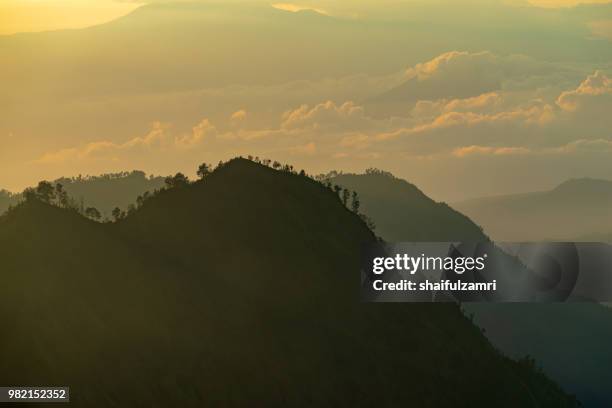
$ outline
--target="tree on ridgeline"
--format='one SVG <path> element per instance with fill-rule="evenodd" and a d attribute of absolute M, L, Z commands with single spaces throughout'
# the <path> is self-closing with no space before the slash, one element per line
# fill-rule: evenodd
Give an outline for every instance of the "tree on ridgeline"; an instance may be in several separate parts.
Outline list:
<path fill-rule="evenodd" d="M 116 223 L 118 221 L 125 217 L 125 212 L 120 209 L 121 208 L 115 207 L 112 211 L 111 215 Z"/>
<path fill-rule="evenodd" d="M 98 210 L 94 207 L 89 207 L 85 209 L 85 215 L 89 218 L 93 220 L 97 221 L 101 219 L 102 215 L 99 210 Z"/>
<path fill-rule="evenodd" d="M 36 194 L 39 200 L 46 203 L 51 204 L 53 199 L 55 198 L 55 190 L 52 184 L 46 181 L 41 181 L 36 188 Z"/>
<path fill-rule="evenodd" d="M 343 188 L 338 185 L 334 185 L 333 187 L 333 191 L 339 196 L 337 197 L 340 197 L 340 193 L 342 189 Z"/>
<path fill-rule="evenodd" d="M 189 179 L 183 173 L 179 172 L 174 175 L 175 176 L 170 176 L 165 179 L 165 181 L 166 187 L 171 189 L 174 188 L 178 188 L 186 186 L 189 184 Z"/>
<path fill-rule="evenodd" d="M 358 214 L 359 213 L 360 203 L 359 199 L 358 194 L 355 190 L 354 192 L 353 190 L 352 195 L 351 209 L 354 213 Z"/>
<path fill-rule="evenodd" d="M 67 208 L 69 205 L 69 199 L 68 194 L 61 183 L 56 183 L 55 188 L 55 195 L 58 205 L 63 208 Z"/>
<path fill-rule="evenodd" d="M 346 206 L 348 206 L 348 201 L 350 196 L 350 192 L 349 190 L 345 188 L 342 192 L 342 203 Z"/>
<path fill-rule="evenodd" d="M 203 163 L 198 167 L 197 174 L 200 179 L 206 178 L 205 177 L 211 173 L 211 167 L 210 165 L 206 163 Z"/>
<path fill-rule="evenodd" d="M 151 194 L 148 190 L 141 195 L 138 196 L 136 200 L 136 204 L 138 208 L 142 207 L 147 200 L 151 197 Z"/>
<path fill-rule="evenodd" d="M 27 188 L 23 191 L 22 195 L 24 199 L 26 202 L 30 202 L 36 200 L 38 200 L 38 197 L 36 193 L 35 189 L 31 188 Z"/>
<path fill-rule="evenodd" d="M 366 215 L 364 214 L 359 214 L 359 216 L 366 224 L 371 231 L 374 231 L 376 227 L 376 226 L 373 220 Z"/>

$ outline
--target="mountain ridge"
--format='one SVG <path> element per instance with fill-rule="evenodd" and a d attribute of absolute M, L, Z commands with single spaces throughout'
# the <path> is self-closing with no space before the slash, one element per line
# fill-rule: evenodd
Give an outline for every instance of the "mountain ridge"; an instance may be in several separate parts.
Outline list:
<path fill-rule="evenodd" d="M 592 178 L 569 179 L 549 190 L 544 191 L 478 198 L 455 203 L 453 206 L 477 222 L 497 240 L 502 241 L 561 240 L 575 240 L 581 237 L 612 230 L 612 181 Z"/>
<path fill-rule="evenodd" d="M 362 175 L 352 174 L 344 174 L 331 178 L 332 182 L 358 192 L 361 199 L 363 212 L 368 215 L 376 213 L 375 222 L 385 234 L 384 239 L 391 241 L 457 241 L 461 240 L 474 241 L 487 241 L 488 239 L 481 228 L 464 215 L 452 208 L 448 204 L 434 201 L 422 192 L 419 188 L 405 180 L 397 178 L 388 173 L 377 170 Z"/>
<path fill-rule="evenodd" d="M 586 407 L 608 406 L 612 401 L 612 396 L 604 379 L 610 377 L 612 354 L 610 347 L 612 312 L 608 307 L 593 303 L 543 304 L 513 304 L 463 303 L 462 308 L 484 332 L 490 341 L 504 352 L 515 358 L 534 358 L 546 373 L 577 395 L 581 403 Z M 384 239 L 397 242 L 414 240 L 420 236 L 413 232 L 414 227 L 407 223 L 380 222 L 392 215 L 411 213 L 424 219 L 420 228 L 439 231 L 434 238 L 444 241 L 470 241 L 474 240 L 473 229 L 456 225 L 454 229 L 440 228 L 440 218 L 426 216 L 416 210 L 410 199 L 416 191 L 409 189 L 406 200 L 400 200 L 382 190 L 371 189 L 371 186 L 353 183 L 352 187 L 360 193 L 363 208 L 368 210 L 368 214 L 378 226 L 376 232 Z M 576 191 L 576 182 L 582 190 L 582 181 L 567 181 L 558 191 Z M 401 191 L 402 183 L 397 183 L 396 190 Z M 519 196 L 531 197 L 529 193 Z M 362 179 L 366 176 L 355 176 Z M 545 330 L 542 322 L 546 322 Z M 392 175 L 386 177 L 392 180 Z"/>
<path fill-rule="evenodd" d="M 441 407 L 464 400 L 469 405 L 494 401 L 500 406 L 528 405 L 534 398 L 544 406 L 573 406 L 575 402 L 533 367 L 501 357 L 454 304 L 361 304 L 358 299 L 360 245 L 377 239 L 358 216 L 346 208 L 336 193 L 312 179 L 235 159 L 199 181 L 165 190 L 146 200 L 141 207 L 115 223 L 98 223 L 84 219 L 73 210 L 52 207 L 42 202 L 25 202 L 0 218 L 0 253 L 6 285 L 0 287 L 0 299 L 8 333 L 0 342 L 11 353 L 0 360 L 0 382 L 71 384 L 74 404 L 92 406 L 150 406 L 222 404 L 251 407 L 253 402 L 299 406 L 395 406 L 400 402 Z"/>

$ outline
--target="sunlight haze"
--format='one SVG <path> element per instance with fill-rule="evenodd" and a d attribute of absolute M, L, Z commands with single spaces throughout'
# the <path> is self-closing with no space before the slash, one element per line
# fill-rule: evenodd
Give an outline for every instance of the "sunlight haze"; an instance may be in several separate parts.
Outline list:
<path fill-rule="evenodd" d="M 85 1 L 69 0 L 0 0 L 0 35 L 11 34 L 22 32 L 33 32 L 53 30 L 82 28 L 107 22 L 122 16 L 137 8 L 139 4 L 135 2 L 121 2 L 109 0 L 89 0 Z"/>
<path fill-rule="evenodd" d="M 287 1 L 183 1 L 138 3 L 125 1 L 0 1 L 3 33 L 97 26 L 93 28 L 0 36 L 0 59 L 3 63 L 2 119 L 0 123 L 0 188 L 18 192 L 42 179 L 131 170 L 166 175 L 179 170 L 193 176 L 196 163 L 252 154 L 289 162 L 315 173 L 338 169 L 353 172 L 376 166 L 412 181 L 436 199 L 458 200 L 476 196 L 548 189 L 572 177 L 607 177 L 612 173 L 610 123 L 612 100 L 612 52 L 611 37 L 612 5 L 564 0 L 500 1 Z"/>

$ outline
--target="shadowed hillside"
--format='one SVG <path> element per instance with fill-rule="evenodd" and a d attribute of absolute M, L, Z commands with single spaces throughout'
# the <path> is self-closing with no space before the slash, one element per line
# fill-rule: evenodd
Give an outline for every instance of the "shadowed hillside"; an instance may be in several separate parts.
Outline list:
<path fill-rule="evenodd" d="M 612 404 L 612 394 L 606 383 L 612 374 L 612 310 L 599 304 L 494 304 L 464 303 L 463 307 L 468 314 L 474 314 L 474 321 L 485 330 L 486 335 L 496 347 L 515 358 L 531 355 L 544 369 L 546 373 L 579 398 L 586 407 L 608 406 Z M 377 225 L 376 233 L 389 242 L 429 240 L 452 241 L 469 241 L 486 239 L 485 235 L 465 216 L 424 196 L 415 186 L 386 174 L 381 173 L 373 175 L 360 175 L 340 176 L 335 181 L 358 191 L 364 211 Z M 568 188 L 578 195 L 578 188 L 589 193 L 599 182 L 575 181 L 561 186 L 555 194 L 560 194 Z M 504 217 L 505 212 L 500 211 L 498 218 L 508 224 Z M 436 216 L 443 208 L 445 216 Z"/>
<path fill-rule="evenodd" d="M 485 329 L 487 336 L 495 346 L 515 358 L 527 355 L 534 356 L 537 362 L 543 365 L 545 372 L 558 382 L 567 390 L 576 394 L 584 407 L 603 407 L 612 406 L 612 393 L 609 386 L 609 380 L 612 373 L 612 309 L 595 303 L 573 303 L 569 304 L 464 304 L 467 313 L 474 313 L 474 322 Z"/>
<path fill-rule="evenodd" d="M 99 225 L 74 212 L 30 199 L 0 219 L 0 256 L 4 283 L 0 288 L 1 311 L 5 329 L 1 341 L 0 383 L 71 385 L 74 406 L 251 406 L 255 400 L 261 406 L 555 406 L 572 406 L 574 402 L 528 363 L 516 363 L 499 355 L 454 304 L 363 304 L 358 301 L 360 244 L 376 239 L 360 218 L 345 208 L 336 194 L 312 179 L 236 159 L 197 182 L 162 191 L 118 223 Z"/>
<path fill-rule="evenodd" d="M 476 241 L 488 240 L 482 230 L 467 217 L 453 209 L 444 203 L 438 203 L 429 198 L 415 186 L 402 179 L 396 178 L 388 173 L 374 170 L 362 175 L 346 174 L 332 178 L 332 182 L 358 192 L 364 213 L 372 217 L 383 238 L 389 241 L 453 241 L 457 240 Z"/>
<path fill-rule="evenodd" d="M 585 178 L 566 181 L 550 191 L 480 198 L 454 204 L 455 207 L 476 221 L 496 240 L 515 241 L 555 239 L 566 240 L 573 240 L 586 236 L 612 231 L 612 181 Z"/>

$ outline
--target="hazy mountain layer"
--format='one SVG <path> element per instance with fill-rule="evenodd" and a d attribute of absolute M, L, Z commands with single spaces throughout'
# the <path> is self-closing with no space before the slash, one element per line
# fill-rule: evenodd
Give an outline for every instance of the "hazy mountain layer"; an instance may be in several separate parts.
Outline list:
<path fill-rule="evenodd" d="M 19 199 L 19 195 L 16 195 L 9 192 L 5 190 L 0 190 L 0 214 L 1 214 L 9 208 L 9 206 L 17 204 L 17 203 Z"/>
<path fill-rule="evenodd" d="M 332 182 L 358 192 L 364 213 L 372 217 L 377 227 L 377 231 L 388 241 L 449 241 L 462 240 L 481 241 L 487 239 L 481 228 L 464 215 L 456 211 L 444 203 L 438 203 L 428 197 L 415 186 L 404 180 L 396 178 L 387 173 L 379 172 L 372 172 L 369 174 L 359 175 L 348 174 L 335 177 Z"/>
<path fill-rule="evenodd" d="M 612 181 L 591 179 L 578 179 L 565 182 L 549 191 L 481 198 L 457 203 L 453 206 L 467 215 L 481 225 L 496 241 L 533 241 L 550 239 L 573 240 L 590 235 L 612 231 Z"/>
<path fill-rule="evenodd" d="M 252 406 L 254 401 L 266 406 L 489 406 L 570 406 L 574 404 L 557 387 L 527 364 L 517 364 L 499 355 L 453 304 L 361 304 L 358 299 L 360 244 L 376 239 L 359 217 L 344 207 L 335 193 L 308 178 L 274 170 L 238 159 L 197 183 L 161 192 L 124 220 L 113 224 L 97 224 L 73 212 L 30 200 L 0 219 L 0 256 L 4 283 L 0 288 L 1 311 L 5 329 L 1 341 L 0 383 L 71 385 L 75 406 Z"/>
<path fill-rule="evenodd" d="M 110 217 L 112 211 L 116 206 L 124 210 L 131 204 L 135 204 L 138 196 L 146 192 L 151 192 L 164 186 L 164 177 L 147 176 L 140 171 L 115 173 L 96 176 L 61 178 L 52 182 L 52 184 L 60 183 L 71 198 L 86 207 L 92 206 L 98 209 L 104 217 Z M 10 205 L 16 205 L 21 199 L 21 194 L 12 194 L 5 191 L 0 191 L 0 214 L 7 210 Z"/>
<path fill-rule="evenodd" d="M 597 304 L 490 304 L 464 303 L 464 307 L 468 314 L 474 314 L 475 322 L 485 330 L 485 334 L 496 347 L 515 358 L 532 355 L 545 372 L 577 396 L 586 407 L 612 406 L 612 393 L 606 381 L 612 374 L 612 309 Z M 486 239 L 485 235 L 468 218 L 444 205 L 435 203 L 409 183 L 387 174 L 342 176 L 337 178 L 358 191 L 365 211 L 377 225 L 376 233 L 388 241 L 425 241 L 430 240 L 453 241 L 458 240 L 469 241 Z M 596 187 L 607 186 L 606 182 L 579 180 L 566 183 L 548 195 L 556 194 L 579 198 L 571 205 L 578 206 L 581 202 L 578 194 L 592 194 Z M 543 197 L 545 193 L 521 196 L 521 199 Z M 503 220 L 507 214 L 500 210 L 498 217 Z M 568 204 L 559 202 L 559 207 Z M 504 226 L 512 222 L 505 220 Z M 576 214 L 583 214 L 576 209 Z"/>

